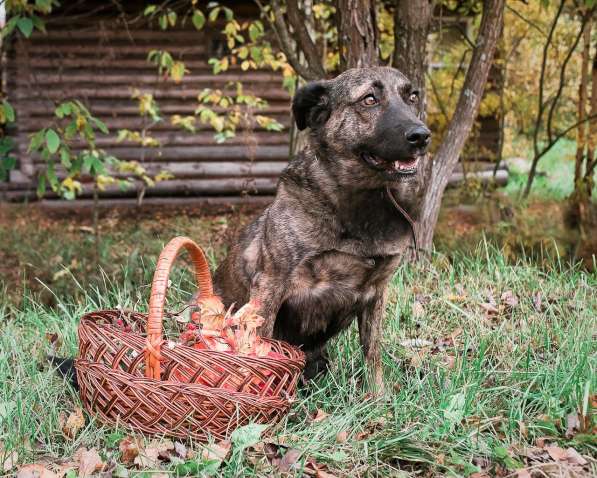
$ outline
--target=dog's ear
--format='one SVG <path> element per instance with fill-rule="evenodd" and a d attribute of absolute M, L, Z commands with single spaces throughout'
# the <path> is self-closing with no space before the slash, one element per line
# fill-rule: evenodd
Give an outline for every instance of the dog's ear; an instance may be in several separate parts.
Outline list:
<path fill-rule="evenodd" d="M 299 88 L 294 97 L 292 105 L 292 110 L 298 129 L 302 130 L 308 127 L 314 128 L 325 123 L 329 117 L 330 113 L 329 108 L 329 95 L 328 86 L 325 81 L 318 81 L 309 83 Z"/>

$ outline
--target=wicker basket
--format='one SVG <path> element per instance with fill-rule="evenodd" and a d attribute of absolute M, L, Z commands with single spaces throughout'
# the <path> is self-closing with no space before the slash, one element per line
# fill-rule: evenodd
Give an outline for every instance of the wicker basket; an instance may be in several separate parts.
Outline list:
<path fill-rule="evenodd" d="M 202 298 L 213 296 L 213 290 L 208 265 L 201 249 L 189 238 L 179 237 L 172 240 L 161 253 L 154 276 L 148 314 L 115 310 L 98 311 L 83 316 L 79 326 L 79 355 L 76 361 L 77 376 L 83 402 L 87 410 L 105 423 L 126 426 L 144 432 L 206 441 L 209 436 L 219 439 L 224 438 L 237 427 L 251 422 L 272 423 L 281 418 L 288 410 L 296 392 L 296 384 L 304 365 L 304 355 L 299 349 L 283 342 L 271 340 L 272 350 L 286 357 L 282 359 L 243 356 L 230 353 L 196 349 L 163 340 L 162 325 L 169 272 L 178 253 L 184 248 L 190 255 L 195 268 L 195 278 Z"/>

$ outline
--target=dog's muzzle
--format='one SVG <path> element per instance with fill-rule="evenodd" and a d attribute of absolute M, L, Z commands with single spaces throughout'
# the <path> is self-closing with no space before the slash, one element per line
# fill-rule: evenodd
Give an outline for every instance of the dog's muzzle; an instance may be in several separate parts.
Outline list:
<path fill-rule="evenodd" d="M 361 152 L 361 157 L 365 163 L 373 169 L 380 172 L 385 175 L 390 176 L 390 178 L 402 176 L 407 176 L 415 174 L 417 171 L 420 160 L 424 153 L 414 155 L 410 157 L 402 159 L 391 161 L 381 158 L 369 152 Z"/>

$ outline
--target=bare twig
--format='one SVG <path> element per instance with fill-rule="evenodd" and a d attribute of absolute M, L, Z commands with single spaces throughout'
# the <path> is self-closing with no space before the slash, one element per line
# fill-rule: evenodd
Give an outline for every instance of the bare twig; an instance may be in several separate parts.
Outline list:
<path fill-rule="evenodd" d="M 564 6 L 565 0 L 561 0 L 557 11 L 552 22 L 542 54 L 542 59 L 539 82 L 538 109 L 535 121 L 535 127 L 533 133 L 533 142 L 534 160 L 539 156 L 538 135 L 541 122 L 545 108 L 544 100 L 545 78 L 545 74 L 549 49 L 550 48 L 554 32 L 562 12 Z M 527 197 L 530 190 L 531 185 L 535 175 L 535 171 L 531 166 L 531 169 L 525 190 L 523 195 Z"/>
<path fill-rule="evenodd" d="M 558 88 L 553 101 L 552 101 L 548 112 L 546 129 L 548 140 L 550 143 L 552 139 L 552 128 L 553 116 L 557 104 L 561 96 L 564 87 L 566 83 L 566 72 L 567 66 L 582 36 L 589 17 L 588 15 L 582 15 L 581 26 L 572 45 L 568 51 L 560 68 L 560 72 Z"/>
<path fill-rule="evenodd" d="M 516 10 L 509 5 L 507 4 L 504 6 L 515 15 L 519 18 L 537 31 L 543 36 L 545 37 L 547 36 L 545 32 L 544 32 L 542 28 L 532 21 L 525 17 Z"/>
<path fill-rule="evenodd" d="M 273 14 L 273 21 L 270 15 L 267 16 L 278 41 L 280 49 L 284 52 L 290 64 L 299 76 L 307 80 L 313 80 L 320 79 L 321 75 L 301 63 L 299 58 L 296 52 L 294 43 L 292 39 L 282 11 L 282 7 L 279 0 L 272 0 Z M 263 12 L 266 8 L 257 0 L 255 1 Z"/>
<path fill-rule="evenodd" d="M 325 75 L 325 71 L 321 59 L 318 54 L 316 46 L 309 34 L 306 24 L 306 19 L 299 8 L 297 0 L 287 0 L 287 12 L 288 20 L 294 31 L 295 37 L 298 44 L 304 55 L 310 69 L 322 79 Z"/>

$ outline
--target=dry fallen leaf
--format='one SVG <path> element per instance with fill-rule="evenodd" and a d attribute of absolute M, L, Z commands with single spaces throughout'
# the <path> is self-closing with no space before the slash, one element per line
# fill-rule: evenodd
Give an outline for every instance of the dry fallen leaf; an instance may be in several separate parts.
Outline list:
<path fill-rule="evenodd" d="M 79 466 L 79 464 L 71 461 L 72 462 L 67 462 L 56 465 L 53 469 L 56 474 L 58 478 L 63 478 L 72 470 L 76 470 Z"/>
<path fill-rule="evenodd" d="M 550 456 L 554 461 L 560 461 L 566 458 L 567 455 L 565 450 L 560 447 L 556 445 L 550 445 L 545 447 L 546 450 Z"/>
<path fill-rule="evenodd" d="M 56 474 L 42 465 L 38 464 L 31 464 L 29 465 L 25 465 L 19 469 L 16 475 L 16 478 L 57 478 Z"/>
<path fill-rule="evenodd" d="M 486 319 L 487 318 L 495 317 L 499 313 L 499 309 L 493 304 L 488 302 L 486 303 L 481 303 L 480 306 L 485 312 Z"/>
<path fill-rule="evenodd" d="M 154 468 L 158 467 L 159 463 L 159 448 L 155 447 L 148 446 L 139 450 L 139 454 L 135 457 L 133 462 L 141 469 L 150 468 Z"/>
<path fill-rule="evenodd" d="M 89 450 L 83 449 L 82 450 L 79 455 L 79 478 L 84 478 L 90 476 L 94 473 L 103 469 L 104 463 L 95 448 Z"/>
<path fill-rule="evenodd" d="M 4 473 L 7 473 L 13 469 L 16 464 L 18 460 L 18 454 L 17 452 L 13 450 L 13 451 L 3 456 L 1 455 L 3 460 L 2 469 Z M 0 448 L 0 453 L 4 455 L 4 453 Z"/>
<path fill-rule="evenodd" d="M 316 472 L 316 478 L 337 478 L 337 476 L 321 469 L 318 469 Z"/>
<path fill-rule="evenodd" d="M 574 448 L 570 447 L 566 450 L 566 459 L 570 464 L 583 466 L 587 464 L 588 462 L 585 458 L 580 455 Z"/>
<path fill-rule="evenodd" d="M 187 454 L 187 449 L 185 445 L 179 442 L 175 442 L 174 445 L 174 449 L 177 455 L 181 458 L 186 458 Z"/>
<path fill-rule="evenodd" d="M 121 441 L 119 445 L 119 449 L 122 454 L 122 458 L 121 459 L 124 464 L 129 464 L 133 463 L 135 459 L 139 454 L 139 444 L 137 440 L 130 437 L 126 437 Z"/>
<path fill-rule="evenodd" d="M 226 440 L 217 443 L 211 444 L 204 447 L 201 453 L 202 459 L 207 460 L 218 460 L 220 463 L 225 460 L 231 448 L 231 442 Z"/>
<path fill-rule="evenodd" d="M 572 438 L 581 427 L 581 423 L 577 413 L 572 413 L 567 415 L 566 420 L 566 432 L 565 434 L 566 438 Z"/>
<path fill-rule="evenodd" d="M 329 414 L 324 411 L 320 409 L 317 409 L 317 411 L 315 415 L 313 416 L 312 421 L 313 422 L 315 423 L 320 422 L 326 419 L 329 415 Z"/>
<path fill-rule="evenodd" d="M 413 319 L 418 319 L 423 318 L 425 314 L 425 310 L 423 304 L 417 300 L 415 300 L 412 305 L 412 315 Z"/>
<path fill-rule="evenodd" d="M 519 303 L 518 297 L 510 290 L 508 290 L 503 293 L 502 294 L 500 298 L 502 302 L 506 305 L 511 308 L 515 308 Z"/>
<path fill-rule="evenodd" d="M 518 469 L 516 472 L 516 474 L 517 478 L 531 478 L 531 475 L 527 469 Z"/>
<path fill-rule="evenodd" d="M 300 450 L 293 448 L 288 448 L 286 452 L 282 458 L 276 458 L 272 461 L 272 465 L 276 467 L 281 473 L 286 473 L 297 467 L 295 466 L 299 460 L 302 454 Z"/>
<path fill-rule="evenodd" d="M 336 442 L 339 443 L 345 443 L 347 440 L 348 435 L 347 431 L 341 431 L 337 433 L 336 438 Z"/>
<path fill-rule="evenodd" d="M 170 452 L 174 450 L 174 443 L 170 440 L 152 440 L 148 446 L 152 448 L 156 448 L 158 451 L 158 457 L 164 459 L 169 459 L 170 455 Z"/>
<path fill-rule="evenodd" d="M 73 410 L 66 419 L 66 413 L 61 412 L 59 416 L 59 420 L 63 434 L 70 439 L 74 439 L 81 428 L 83 428 L 85 424 L 85 420 L 82 409 L 78 407 Z"/>

